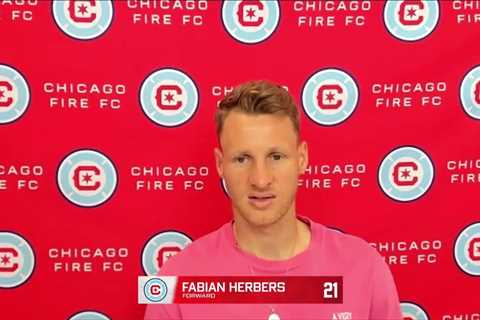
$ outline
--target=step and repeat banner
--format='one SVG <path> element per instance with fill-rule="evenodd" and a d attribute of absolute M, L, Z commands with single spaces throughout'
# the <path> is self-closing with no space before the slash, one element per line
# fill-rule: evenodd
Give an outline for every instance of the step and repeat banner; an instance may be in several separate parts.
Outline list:
<path fill-rule="evenodd" d="M 217 103 L 238 83 L 261 78 L 281 84 L 295 97 L 301 114 L 302 136 L 309 143 L 310 165 L 299 181 L 298 212 L 328 226 L 364 238 L 384 256 L 393 273 L 398 288 L 405 319 L 480 320 L 480 210 L 479 203 L 480 182 L 480 1 L 304 1 L 72 0 L 66 1 L 0 0 L 0 319 L 142 319 L 145 306 L 137 304 L 137 276 L 154 274 L 171 257 L 197 239 L 231 219 L 230 203 L 214 167 L 213 149 L 217 144 L 213 118 Z"/>

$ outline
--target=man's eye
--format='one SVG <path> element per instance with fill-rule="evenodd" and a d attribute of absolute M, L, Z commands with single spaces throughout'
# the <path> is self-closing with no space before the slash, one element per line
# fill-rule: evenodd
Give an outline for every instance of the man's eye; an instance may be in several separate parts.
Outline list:
<path fill-rule="evenodd" d="M 279 154 L 273 154 L 271 155 L 272 159 L 277 161 L 282 159 L 283 157 L 283 155 Z"/>
<path fill-rule="evenodd" d="M 246 160 L 247 160 L 245 156 L 239 156 L 241 157 L 236 157 L 235 160 L 236 162 L 241 164 L 246 162 Z"/>

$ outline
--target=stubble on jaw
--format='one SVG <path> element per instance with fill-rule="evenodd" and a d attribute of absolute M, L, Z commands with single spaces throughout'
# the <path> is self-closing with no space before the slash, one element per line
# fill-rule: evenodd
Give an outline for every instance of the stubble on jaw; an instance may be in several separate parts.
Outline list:
<path fill-rule="evenodd" d="M 271 227 L 279 224 L 279 222 L 288 217 L 289 214 L 291 214 L 295 217 L 295 201 L 293 201 L 291 206 L 282 212 L 272 215 L 266 212 L 265 213 L 259 210 L 256 213 L 254 209 L 249 213 L 245 213 L 239 206 L 234 203 L 232 205 L 234 220 L 237 221 L 240 217 L 242 225 L 246 225 L 252 229 L 260 231 L 261 230 L 265 230 Z M 270 216 L 274 219 L 269 219 Z M 261 217 L 263 213 L 264 217 Z"/>

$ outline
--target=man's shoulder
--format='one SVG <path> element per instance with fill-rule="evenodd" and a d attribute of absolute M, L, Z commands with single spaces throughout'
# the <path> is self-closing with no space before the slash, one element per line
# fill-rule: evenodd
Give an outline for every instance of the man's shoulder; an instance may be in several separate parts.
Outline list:
<path fill-rule="evenodd" d="M 333 261 L 337 261 L 340 263 L 353 264 L 364 263 L 371 264 L 379 256 L 378 252 L 365 240 L 355 235 L 349 234 L 339 230 L 324 226 L 320 224 L 316 224 L 318 229 L 320 229 L 323 235 L 320 242 L 322 254 Z"/>
<path fill-rule="evenodd" d="M 207 261 L 211 261 L 217 255 L 221 249 L 222 244 L 224 244 L 223 231 L 226 226 L 225 224 L 219 228 L 195 240 L 174 256 L 170 258 L 160 272 L 163 274 L 171 274 L 173 275 L 192 272 L 194 270 L 193 266 L 198 266 L 202 265 Z"/>
<path fill-rule="evenodd" d="M 325 241 L 327 241 L 333 245 L 340 247 L 345 250 L 352 250 L 371 251 L 372 248 L 367 241 L 360 237 L 352 234 L 346 233 L 342 231 L 329 227 L 323 226 L 324 230 L 325 237 Z"/>

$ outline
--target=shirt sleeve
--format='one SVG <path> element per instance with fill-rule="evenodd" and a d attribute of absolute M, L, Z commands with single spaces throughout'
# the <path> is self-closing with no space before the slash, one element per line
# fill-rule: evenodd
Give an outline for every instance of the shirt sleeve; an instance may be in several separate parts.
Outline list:
<path fill-rule="evenodd" d="M 178 304 L 147 304 L 145 313 L 144 320 L 183 320 L 182 315 Z M 159 271 L 158 276 L 167 275 L 174 275 L 171 270 L 172 262 L 169 258 L 168 264 L 167 262 Z M 170 259 L 173 260 L 174 257 Z"/>
<path fill-rule="evenodd" d="M 179 320 L 183 319 L 180 312 L 178 305 L 172 304 L 148 304 L 145 313 L 144 320 Z"/>
<path fill-rule="evenodd" d="M 369 320 L 403 320 L 402 312 L 401 312 L 398 294 L 392 274 L 387 264 L 378 252 L 374 249 L 374 261 L 372 281 L 373 288 L 372 289 L 372 296 Z"/>

